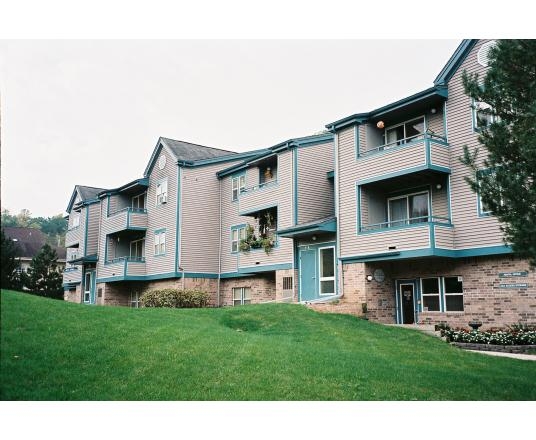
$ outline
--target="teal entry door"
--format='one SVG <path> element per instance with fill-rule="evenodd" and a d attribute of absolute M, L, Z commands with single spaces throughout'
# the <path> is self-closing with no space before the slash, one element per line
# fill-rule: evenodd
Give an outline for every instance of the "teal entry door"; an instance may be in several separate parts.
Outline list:
<path fill-rule="evenodd" d="M 310 250 L 300 250 L 299 257 L 300 255 L 300 301 L 309 301 L 318 298 L 317 287 L 318 286 L 317 279 L 317 270 L 316 268 L 317 252 L 315 248 Z"/>

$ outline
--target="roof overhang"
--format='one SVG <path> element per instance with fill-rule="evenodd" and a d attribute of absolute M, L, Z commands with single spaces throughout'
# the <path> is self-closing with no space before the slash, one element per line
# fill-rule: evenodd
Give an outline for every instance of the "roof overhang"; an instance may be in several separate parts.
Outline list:
<path fill-rule="evenodd" d="M 454 74 L 466 57 L 476 44 L 478 41 L 478 39 L 464 39 L 460 44 L 445 66 L 443 68 L 434 81 L 434 85 L 439 86 L 446 86 Z"/>
<path fill-rule="evenodd" d="M 409 112 L 416 112 L 427 109 L 444 101 L 448 98 L 448 90 L 445 86 L 437 85 L 397 101 L 381 107 L 367 113 L 359 113 L 339 120 L 326 125 L 327 130 L 335 132 L 346 127 L 371 121 L 379 120 L 380 118 L 393 119 L 401 118 Z"/>
<path fill-rule="evenodd" d="M 318 233 L 322 233 L 331 232 L 335 233 L 337 230 L 336 217 L 330 217 L 330 218 L 318 220 L 318 221 L 305 224 L 299 225 L 281 230 L 277 230 L 277 235 L 281 237 L 288 238 L 296 238 L 308 236 Z"/>
<path fill-rule="evenodd" d="M 100 192 L 98 195 L 99 199 L 109 195 L 125 192 L 129 192 L 137 190 L 142 190 L 146 189 L 149 185 L 149 178 L 145 177 L 143 178 L 137 179 L 130 182 L 115 189 L 108 190 Z"/>
<path fill-rule="evenodd" d="M 95 263 L 99 260 L 97 254 L 93 254 L 91 255 L 85 256 L 75 259 L 69 261 L 70 264 L 75 265 L 81 265 L 89 263 Z"/>

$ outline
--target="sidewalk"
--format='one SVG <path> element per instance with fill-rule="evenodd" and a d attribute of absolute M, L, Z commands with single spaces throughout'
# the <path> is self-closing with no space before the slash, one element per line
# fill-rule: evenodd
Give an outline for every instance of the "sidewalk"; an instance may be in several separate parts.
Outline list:
<path fill-rule="evenodd" d="M 532 361 L 536 361 L 536 355 L 524 354 L 511 353 L 497 352 L 490 351 L 472 350 L 465 350 L 467 351 L 477 353 L 485 354 L 493 356 L 506 357 L 507 357 L 524 360 Z"/>

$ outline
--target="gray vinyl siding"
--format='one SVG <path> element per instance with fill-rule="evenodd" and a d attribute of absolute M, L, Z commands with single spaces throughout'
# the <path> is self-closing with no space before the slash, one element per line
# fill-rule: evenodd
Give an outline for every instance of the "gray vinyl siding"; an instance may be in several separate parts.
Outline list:
<path fill-rule="evenodd" d="M 180 264 L 186 272 L 217 273 L 219 266 L 218 262 L 219 250 L 219 229 L 220 225 L 219 210 L 219 181 L 216 172 L 234 165 L 239 161 L 200 167 L 183 169 L 182 184 L 182 204 L 181 211 L 182 215 L 181 244 L 181 259 Z M 222 203 L 231 203 L 231 191 L 230 186 L 228 191 L 222 191 Z M 228 233 L 224 233 L 224 240 L 228 237 Z"/>
<path fill-rule="evenodd" d="M 92 255 L 97 254 L 98 250 L 98 246 L 99 234 L 101 208 L 100 203 L 94 203 L 84 208 L 89 210 L 87 229 L 87 241 L 86 246 L 85 255 Z"/>
<path fill-rule="evenodd" d="M 293 226 L 292 211 L 292 187 L 293 183 L 292 166 L 292 151 L 287 151 L 278 155 L 277 184 L 271 184 L 266 187 L 241 194 L 238 201 L 231 201 L 232 176 L 227 176 L 221 180 L 222 188 L 222 273 L 236 272 L 241 268 L 284 263 L 291 263 L 293 259 L 293 245 L 291 239 L 279 238 L 279 244 L 267 256 L 263 249 L 247 252 L 231 253 L 231 226 L 254 223 L 254 218 L 250 216 L 240 216 L 239 213 L 251 209 L 260 209 L 264 207 L 278 205 L 278 229 Z M 251 167 L 246 170 L 246 187 L 250 188 L 257 185 L 259 181 L 259 172 L 257 167 Z"/>
<path fill-rule="evenodd" d="M 447 189 L 446 185 L 442 185 L 441 189 L 437 189 L 434 185 L 431 189 L 432 191 L 432 215 L 435 216 L 447 218 L 449 217 L 448 208 L 448 198 Z"/>
<path fill-rule="evenodd" d="M 178 169 L 174 159 L 164 147 L 159 155 L 166 155 L 166 165 L 162 171 L 156 162 L 149 176 L 149 185 L 146 204 L 148 213 L 147 217 L 146 252 L 146 267 L 147 275 L 165 274 L 175 272 L 176 241 L 177 221 L 176 223 L 178 190 L 177 180 L 178 174 Z M 154 255 L 154 232 L 165 228 L 166 236 L 166 248 L 165 255 Z M 156 191 L 157 183 L 167 177 L 167 203 L 162 205 L 156 205 Z"/>
<path fill-rule="evenodd" d="M 454 228 L 440 225 L 434 225 L 435 235 L 435 244 L 436 248 L 448 249 L 450 250 L 454 249 Z"/>
<path fill-rule="evenodd" d="M 327 177 L 327 173 L 334 170 L 334 151 L 333 142 L 322 144 L 309 147 L 301 148 L 296 148 L 297 160 L 297 182 L 298 208 L 297 223 L 301 224 L 334 215 L 334 190 L 332 182 Z"/>
<path fill-rule="evenodd" d="M 80 213 L 80 224 L 79 231 L 80 237 L 79 235 L 80 240 L 79 249 L 79 257 L 87 255 L 85 245 L 86 247 L 86 242 L 85 238 L 87 225 L 86 211 L 88 208 L 88 206 L 85 206 L 81 208 Z"/>
<path fill-rule="evenodd" d="M 451 162 L 452 174 L 451 178 L 452 218 L 455 228 L 455 247 L 461 249 L 467 248 L 503 245 L 502 234 L 499 228 L 499 222 L 493 216 L 479 217 L 477 209 L 477 196 L 464 180 L 464 176 L 469 175 L 469 170 L 458 160 L 463 154 L 463 146 L 467 145 L 471 150 L 478 146 L 478 133 L 473 132 L 472 119 L 471 99 L 465 95 L 461 77 L 464 70 L 474 73 L 479 73 L 481 77 L 485 74 L 486 68 L 477 63 L 476 54 L 483 43 L 490 40 L 480 40 L 471 51 L 448 83 L 449 97 L 447 104 L 447 113 L 448 135 L 451 152 Z M 480 161 L 484 159 L 483 148 L 481 148 Z"/>
<path fill-rule="evenodd" d="M 350 127 L 340 131 L 336 139 L 338 138 L 338 159 L 339 165 L 338 172 L 335 178 L 338 179 L 339 189 L 339 229 L 340 249 L 341 257 L 348 256 L 357 255 L 361 253 L 358 245 L 356 233 L 356 190 L 355 183 L 358 178 L 358 164 L 355 155 L 354 132 L 354 128 Z"/>
<path fill-rule="evenodd" d="M 425 116 L 427 129 L 437 136 L 445 136 L 444 117 L 444 112 L 443 105 L 436 107 L 436 114 L 428 114 Z"/>

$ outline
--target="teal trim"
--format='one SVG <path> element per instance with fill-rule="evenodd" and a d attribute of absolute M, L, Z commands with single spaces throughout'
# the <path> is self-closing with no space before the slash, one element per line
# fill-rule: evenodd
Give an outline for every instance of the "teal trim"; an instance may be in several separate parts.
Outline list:
<path fill-rule="evenodd" d="M 448 136 L 447 117 L 447 104 L 446 100 L 443 104 L 443 135 L 445 138 L 447 143 L 449 142 L 448 140 Z"/>
<path fill-rule="evenodd" d="M 125 191 L 130 190 L 137 187 L 146 188 L 149 186 L 149 179 L 146 177 L 137 179 L 122 186 L 114 189 L 108 190 L 103 191 L 98 194 L 99 199 L 100 198 Z"/>
<path fill-rule="evenodd" d="M 446 85 L 460 66 L 465 58 L 476 44 L 479 41 L 476 39 L 464 39 L 461 43 L 436 78 L 435 77 L 434 84 L 437 86 L 442 85 Z"/>
<path fill-rule="evenodd" d="M 222 273 L 220 277 L 221 279 L 232 278 L 244 278 L 254 276 L 254 274 L 247 274 L 236 272 L 232 272 L 228 273 Z"/>
<path fill-rule="evenodd" d="M 75 287 L 77 286 L 75 285 L 81 284 L 81 281 L 76 281 L 78 282 L 63 283 L 62 286 L 65 289 L 63 290 L 68 289 Z"/>
<path fill-rule="evenodd" d="M 162 279 L 177 278 L 182 278 L 182 272 L 170 272 L 168 273 L 157 274 L 151 275 L 127 275 L 117 276 L 105 278 L 101 278 L 96 281 L 99 283 L 113 282 L 124 281 L 149 281 Z M 196 278 L 217 279 L 218 275 L 214 273 L 188 272 L 184 273 L 185 278 Z"/>
<path fill-rule="evenodd" d="M 360 256 L 343 257 L 339 259 L 344 263 L 363 262 L 393 260 L 424 257 L 435 257 L 458 258 L 499 255 L 512 253 L 512 249 L 508 246 L 491 246 L 493 247 L 451 250 L 437 248 L 433 249 L 429 248 L 425 248 L 416 250 L 364 255 Z"/>
<path fill-rule="evenodd" d="M 376 109 L 370 112 L 366 113 L 355 114 L 331 123 L 324 125 L 331 133 L 354 124 L 360 124 L 368 121 L 369 119 L 379 117 L 396 110 L 402 110 L 406 107 L 416 104 L 425 104 L 428 102 L 435 101 L 439 99 L 444 100 L 448 99 L 448 89 L 441 85 L 437 85 L 397 101 Z"/>
<path fill-rule="evenodd" d="M 305 225 L 298 225 L 295 227 L 288 228 L 281 230 L 277 230 L 277 235 L 281 237 L 296 237 L 301 235 L 305 235 L 317 232 L 336 232 L 337 229 L 336 220 L 335 218 L 331 218 L 327 221 L 319 221 L 316 223 L 309 223 Z"/>
<path fill-rule="evenodd" d="M 431 170 L 447 174 L 451 174 L 451 170 L 448 168 L 432 165 L 422 165 L 420 166 L 403 169 L 399 171 L 369 178 L 357 181 L 356 183 L 359 185 L 363 185 L 388 179 L 418 172 L 426 170 Z"/>
<path fill-rule="evenodd" d="M 361 211 L 361 186 L 356 184 L 356 203 L 357 211 L 356 215 L 357 227 L 356 233 L 359 234 L 361 230 L 362 226 Z"/>
<path fill-rule="evenodd" d="M 372 234 L 383 233 L 395 230 L 400 230 L 419 227 L 425 227 L 433 224 L 434 225 L 442 226 L 451 228 L 454 227 L 451 223 L 443 223 L 435 221 L 429 221 L 425 222 L 413 223 L 409 224 L 396 226 L 392 226 L 383 228 L 367 230 L 360 230 L 357 235 L 365 235 Z"/>
<path fill-rule="evenodd" d="M 293 162 L 293 183 L 294 189 L 293 187 L 294 192 L 293 197 L 293 213 L 294 225 L 298 225 L 298 150 L 294 149 L 292 152 L 293 158 L 292 156 Z"/>
<path fill-rule="evenodd" d="M 429 236 L 430 246 L 433 251 L 436 247 L 435 244 L 435 226 L 433 223 L 429 223 Z"/>
<path fill-rule="evenodd" d="M 108 195 L 107 200 L 107 206 L 106 217 L 109 217 L 110 215 L 110 199 L 111 199 L 110 195 Z"/>
<path fill-rule="evenodd" d="M 427 150 L 431 149 L 431 143 L 443 148 L 449 148 L 450 146 L 446 140 L 439 136 L 427 134 L 424 134 L 423 138 L 405 139 L 405 142 L 399 145 L 390 146 L 389 144 L 384 144 L 374 148 L 367 150 L 361 154 L 361 157 L 369 157 L 373 156 L 376 157 L 393 154 L 410 147 L 413 147 L 420 144 L 424 145 Z"/>
<path fill-rule="evenodd" d="M 355 125 L 354 126 L 354 141 L 355 157 L 357 160 L 360 156 L 360 129 L 359 131 L 360 126 L 357 124 Z"/>
<path fill-rule="evenodd" d="M 264 265 L 260 265 L 256 266 L 239 268 L 239 273 L 243 274 L 246 273 L 253 273 L 270 271 L 281 270 L 292 269 L 292 263 L 279 263 L 281 264 Z"/>
<path fill-rule="evenodd" d="M 162 228 L 154 230 L 154 234 L 159 234 L 165 232 L 166 232 L 166 228 Z"/>
<path fill-rule="evenodd" d="M 326 173 L 328 179 L 333 179 L 335 178 L 335 174 L 334 170 L 332 171 L 330 171 Z"/>
<path fill-rule="evenodd" d="M 246 211 L 240 211 L 239 214 L 241 216 L 247 216 L 257 212 L 260 211 L 271 208 L 278 208 L 278 204 L 276 203 L 270 203 L 272 204 L 263 205 L 259 207 L 252 208 Z"/>
<path fill-rule="evenodd" d="M 176 208 L 176 215 L 175 222 L 176 226 L 175 247 L 175 271 L 179 271 L 180 264 L 179 263 L 180 259 L 179 255 L 180 237 L 181 232 L 180 227 L 181 226 L 180 219 L 180 213 L 181 201 L 180 197 L 181 193 L 181 187 L 182 169 L 179 165 L 177 168 L 177 190 L 176 201 L 177 199 Z"/>

